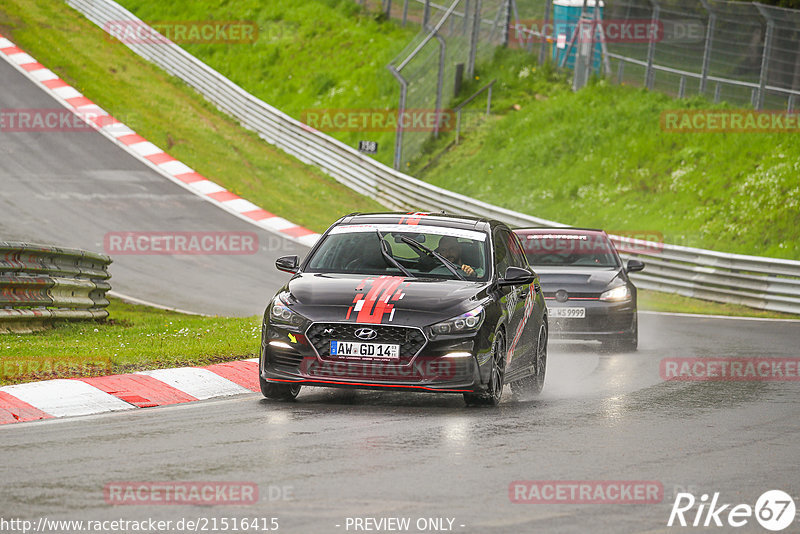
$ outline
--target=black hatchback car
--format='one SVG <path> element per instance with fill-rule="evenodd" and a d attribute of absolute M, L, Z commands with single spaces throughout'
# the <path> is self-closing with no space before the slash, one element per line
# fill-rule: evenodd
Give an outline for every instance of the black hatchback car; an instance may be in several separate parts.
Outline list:
<path fill-rule="evenodd" d="M 604 230 L 575 228 L 528 228 L 513 231 L 520 237 L 527 259 L 540 275 L 548 310 L 553 337 L 586 340 L 599 340 L 608 348 L 634 352 L 638 345 L 637 290 L 627 273 L 644 270 L 644 263 L 632 258 L 624 265 L 613 243 Z"/>
<path fill-rule="evenodd" d="M 504 223 L 472 217 L 422 213 L 349 214 L 332 224 L 301 263 L 297 255 L 279 258 L 276 268 L 294 275 L 269 303 L 264 314 L 259 368 L 261 391 L 268 398 L 294 399 L 303 385 L 332 387 L 462 393 L 468 404 L 499 404 L 504 384 L 510 384 L 515 394 L 526 395 L 540 393 L 545 379 L 548 334 L 546 307 L 536 274 L 529 267 L 517 236 Z"/>

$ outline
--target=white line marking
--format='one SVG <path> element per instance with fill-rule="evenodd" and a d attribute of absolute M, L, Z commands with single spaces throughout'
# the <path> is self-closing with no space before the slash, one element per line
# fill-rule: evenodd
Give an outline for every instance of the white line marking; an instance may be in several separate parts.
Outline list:
<path fill-rule="evenodd" d="M 640 310 L 638 311 L 642 314 L 661 315 L 694 318 L 703 318 L 726 319 L 752 321 L 766 321 L 781 322 L 800 323 L 800 319 L 765 318 L 755 317 L 731 316 L 721 315 L 699 314 L 682 313 L 672 312 L 644 311 Z"/>
<path fill-rule="evenodd" d="M 223 203 L 225 207 L 234 211 L 241 213 L 252 211 L 260 209 L 259 207 L 247 200 L 242 198 L 231 200 Z"/>
<path fill-rule="evenodd" d="M 147 141 L 143 141 L 145 142 L 136 143 L 128 146 L 129 149 L 144 157 L 163 152 L 161 149 L 152 143 Z"/>
<path fill-rule="evenodd" d="M 0 390 L 12 395 L 36 408 L 56 417 L 86 415 L 113 411 L 134 409 L 134 406 L 79 380 L 58 379 L 0 387 Z"/>
<path fill-rule="evenodd" d="M 65 100 L 72 98 L 84 96 L 82 94 L 70 86 L 57 87 L 51 91 L 61 98 Z"/>
<path fill-rule="evenodd" d="M 202 181 L 193 182 L 187 185 L 191 188 L 204 195 L 208 195 L 214 193 L 226 191 L 223 187 L 209 180 L 200 180 Z"/>
<path fill-rule="evenodd" d="M 206 369 L 186 367 L 181 368 L 161 369 L 136 373 L 150 376 L 192 396 L 202 400 L 216 397 L 234 395 L 245 393 L 251 393 L 251 391 Z"/>
<path fill-rule="evenodd" d="M 177 160 L 172 160 L 158 165 L 158 167 L 162 169 L 166 172 L 172 175 L 177 175 L 194 172 L 194 169 Z"/>
<path fill-rule="evenodd" d="M 181 309 L 167 306 L 155 303 L 124 294 L 111 290 L 106 293 L 107 295 L 121 300 L 128 303 L 147 306 L 168 311 L 170 311 L 182 314 L 210 317 L 211 315 Z"/>

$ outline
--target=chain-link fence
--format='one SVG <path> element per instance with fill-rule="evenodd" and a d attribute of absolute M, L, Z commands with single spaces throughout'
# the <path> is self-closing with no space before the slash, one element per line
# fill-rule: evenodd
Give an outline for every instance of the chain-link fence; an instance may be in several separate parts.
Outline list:
<path fill-rule="evenodd" d="M 800 10 L 768 6 L 755 2 L 707 0 L 454 0 L 446 6 L 430 0 L 357 0 L 362 4 L 407 24 L 421 24 L 422 30 L 388 66 L 401 86 L 393 167 L 401 169 L 422 152 L 426 140 L 454 126 L 454 116 L 443 109 L 456 93 L 462 76 L 472 76 L 475 64 L 490 57 L 495 47 L 505 44 L 527 50 L 541 61 L 554 61 L 561 66 L 581 65 L 620 83 L 645 86 L 680 98 L 701 94 L 711 100 L 762 109 L 795 111 L 800 100 Z M 414 117 L 427 114 L 436 116 L 433 126 L 414 127 Z M 575 89 L 585 83 L 587 75 L 576 69 Z M 594 6 L 600 6 L 599 15 L 594 14 Z"/>
<path fill-rule="evenodd" d="M 602 73 L 621 83 L 641 85 L 679 97 L 701 94 L 716 102 L 725 101 L 758 109 L 779 109 L 794 110 L 800 93 L 800 11 L 755 3 L 718 0 L 609 0 L 602 3 L 602 21 L 593 37 L 602 41 Z M 553 20 L 553 13 L 560 7 L 576 10 L 591 9 L 596 0 L 545 0 L 545 6 L 541 9 L 542 0 L 516 0 L 519 11 L 529 13 L 541 7 L 540 20 Z M 559 20 L 554 20 L 545 34 L 542 57 L 551 57 L 552 47 L 565 46 L 558 36 Z"/>
<path fill-rule="evenodd" d="M 407 167 L 412 159 L 422 152 L 425 142 L 432 136 L 438 136 L 442 131 L 456 129 L 457 118 L 454 112 L 445 108 L 457 93 L 463 79 L 474 74 L 474 65 L 490 57 L 496 47 L 507 41 L 513 0 L 453 0 L 445 5 L 429 0 L 383 0 L 378 7 L 386 14 L 404 24 L 419 24 L 422 30 L 396 57 L 388 66 L 400 85 L 400 93 L 394 157 L 394 168 L 401 169 Z M 362 4 L 375 10 L 375 3 L 363 0 Z"/>

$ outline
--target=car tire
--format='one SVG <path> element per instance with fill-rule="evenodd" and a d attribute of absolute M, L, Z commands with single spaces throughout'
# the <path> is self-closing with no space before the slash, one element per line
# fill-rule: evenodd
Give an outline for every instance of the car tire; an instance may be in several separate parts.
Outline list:
<path fill-rule="evenodd" d="M 482 394 L 464 393 L 464 400 L 467 405 L 479 405 L 496 406 L 500 404 L 503 388 L 505 384 L 504 381 L 506 358 L 505 347 L 505 339 L 502 331 L 498 331 L 495 336 L 492 346 L 492 367 L 489 382 L 488 392 Z"/>
<path fill-rule="evenodd" d="M 282 400 L 294 400 L 300 392 L 301 385 L 297 384 L 281 384 L 269 382 L 259 375 L 260 388 L 263 396 L 269 399 Z"/>
<path fill-rule="evenodd" d="M 546 324 L 541 324 L 535 356 L 535 370 L 533 374 L 512 383 L 511 384 L 512 391 L 517 398 L 524 399 L 540 394 L 543 388 L 545 379 L 547 358 L 547 354 L 548 332 Z"/>

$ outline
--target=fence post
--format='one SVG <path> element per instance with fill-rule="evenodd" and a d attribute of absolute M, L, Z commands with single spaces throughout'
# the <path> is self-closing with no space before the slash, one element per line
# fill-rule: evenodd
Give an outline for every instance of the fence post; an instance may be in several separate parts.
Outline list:
<path fill-rule="evenodd" d="M 705 92 L 706 88 L 713 42 L 713 36 L 716 24 L 716 14 L 711 8 L 707 0 L 700 0 L 703 6 L 709 14 L 704 51 L 700 84 L 699 91 L 702 95 Z"/>
<path fill-rule="evenodd" d="M 396 130 L 393 166 L 394 170 L 399 170 L 401 165 L 402 153 L 403 130 L 402 126 L 406 103 L 408 81 L 391 65 L 387 67 L 401 85 L 398 110 L 398 118 Z"/>
<path fill-rule="evenodd" d="M 424 0 L 423 20 L 422 22 L 423 28 L 427 28 L 429 20 L 430 14 L 430 0 Z"/>
<path fill-rule="evenodd" d="M 390 19 L 391 17 L 391 10 L 392 0 L 387 0 L 386 4 L 386 8 L 385 12 L 387 19 Z"/>
<path fill-rule="evenodd" d="M 475 65 L 481 20 L 481 0 L 475 0 L 473 18 L 472 32 L 470 40 L 470 48 L 468 66 L 468 73 L 471 79 L 474 75 Z"/>
<path fill-rule="evenodd" d="M 546 62 L 547 43 L 547 38 L 546 34 L 547 28 L 550 22 L 550 15 L 552 7 L 552 0 L 546 0 L 545 5 L 544 22 L 542 30 L 542 41 L 540 46 L 539 55 L 539 64 L 542 65 Z M 555 31 L 553 31 L 553 37 L 555 37 Z M 531 40 L 533 37 L 531 34 Z"/>
<path fill-rule="evenodd" d="M 618 84 L 622 84 L 624 75 L 624 61 L 620 59 L 618 65 L 617 82 Z"/>
<path fill-rule="evenodd" d="M 655 37 L 654 32 L 651 32 L 648 49 L 647 64 L 645 76 L 645 86 L 650 90 L 652 90 L 654 83 L 654 72 L 653 67 L 655 48 Z M 652 26 L 655 27 L 658 25 L 660 13 L 660 6 L 656 0 L 650 0 L 653 7 L 653 14 L 651 20 Z"/>
<path fill-rule="evenodd" d="M 403 15 L 402 20 L 402 24 L 403 28 L 407 23 L 408 9 L 409 1 L 411 0 L 404 0 Z"/>
<path fill-rule="evenodd" d="M 439 55 L 439 68 L 437 84 L 436 104 L 435 111 L 436 122 L 434 129 L 434 137 L 438 138 L 441 115 L 442 96 L 444 81 L 446 46 L 446 40 L 437 32 L 435 36 L 439 43 L 440 52 Z"/>
<path fill-rule="evenodd" d="M 774 28 L 774 22 L 772 18 L 760 4 L 756 3 L 754 4 L 767 22 L 765 39 L 763 47 L 762 60 L 758 93 L 754 106 L 757 110 L 761 110 L 764 104 L 769 65 L 769 59 L 771 51 Z"/>
<path fill-rule="evenodd" d="M 504 0 L 505 21 L 502 36 L 502 46 L 507 47 L 509 42 L 510 26 L 512 19 L 512 0 Z"/>

